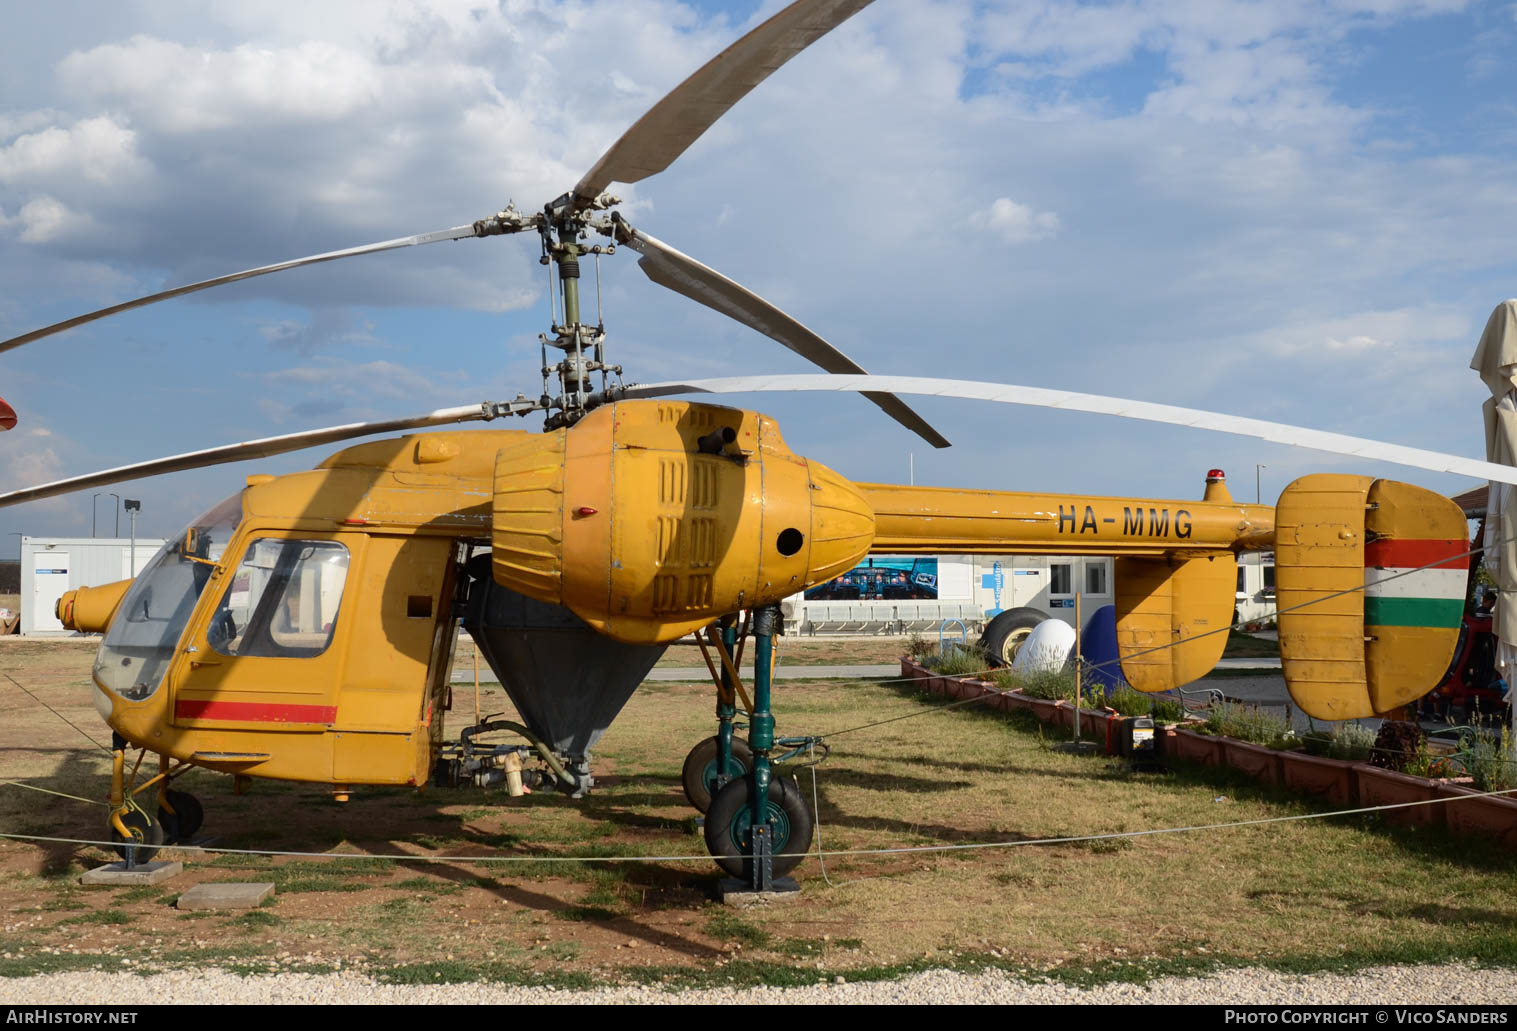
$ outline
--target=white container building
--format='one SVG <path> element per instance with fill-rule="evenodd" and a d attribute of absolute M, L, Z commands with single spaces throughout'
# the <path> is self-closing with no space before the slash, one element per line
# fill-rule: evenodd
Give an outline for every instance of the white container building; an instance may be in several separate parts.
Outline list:
<path fill-rule="evenodd" d="M 55 611 L 58 600 L 67 590 L 103 585 L 134 577 L 166 542 L 160 538 L 136 538 L 135 543 L 129 538 L 49 538 L 21 536 L 21 634 L 25 636 L 62 636 L 71 634 L 58 620 Z"/>

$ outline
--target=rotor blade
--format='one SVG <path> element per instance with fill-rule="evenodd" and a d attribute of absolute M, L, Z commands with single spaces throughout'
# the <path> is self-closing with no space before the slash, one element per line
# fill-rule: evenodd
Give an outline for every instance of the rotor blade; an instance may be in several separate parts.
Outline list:
<path fill-rule="evenodd" d="M 250 269 L 186 285 L 127 301 L 17 336 L 0 342 L 0 354 L 25 344 L 111 315 L 213 287 L 288 269 L 393 249 L 477 236 L 475 225 L 471 224 L 314 255 Z"/>
<path fill-rule="evenodd" d="M 988 401 L 1115 416 L 1241 435 L 1330 453 L 1397 464 L 1437 472 L 1452 473 L 1517 485 L 1517 467 L 1319 430 L 1189 408 L 1090 394 L 1024 386 L 944 379 L 896 376 L 853 376 L 781 375 L 724 378 L 628 387 L 621 396 L 629 399 L 659 397 L 692 393 L 741 393 L 771 391 L 853 391 L 868 388 L 898 393 Z"/>
<path fill-rule="evenodd" d="M 226 445 L 105 470 L 34 487 L 0 494 L 0 507 L 52 497 L 83 489 L 168 473 L 269 456 L 362 436 L 469 421 L 485 421 L 515 411 L 516 403 L 502 405 L 486 403 L 437 410 L 422 416 L 341 425 Z"/>
<path fill-rule="evenodd" d="M 845 354 L 777 307 L 716 271 L 655 238 L 620 222 L 617 239 L 643 254 L 638 265 L 652 281 L 703 304 L 766 335 L 829 373 L 867 375 L 865 370 Z M 947 448 L 952 444 L 900 399 L 887 392 L 865 389 L 861 393 L 885 412 L 937 448 Z"/>
<path fill-rule="evenodd" d="M 655 104 L 599 159 L 574 188 L 574 197 L 582 204 L 594 199 L 613 182 L 634 183 L 662 171 L 738 101 L 807 46 L 868 5 L 873 0 L 798 0 L 732 44 Z"/>

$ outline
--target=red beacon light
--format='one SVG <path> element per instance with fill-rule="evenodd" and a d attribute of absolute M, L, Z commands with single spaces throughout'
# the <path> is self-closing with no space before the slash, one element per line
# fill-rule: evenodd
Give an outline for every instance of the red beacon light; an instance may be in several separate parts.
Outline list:
<path fill-rule="evenodd" d="M 4 431 L 12 429 L 17 423 L 18 419 L 15 410 L 0 397 L 0 431 Z"/>
<path fill-rule="evenodd" d="M 1222 482 L 1226 480 L 1225 472 L 1221 469 L 1210 469 L 1206 476 L 1207 483 L 1216 482 Z"/>

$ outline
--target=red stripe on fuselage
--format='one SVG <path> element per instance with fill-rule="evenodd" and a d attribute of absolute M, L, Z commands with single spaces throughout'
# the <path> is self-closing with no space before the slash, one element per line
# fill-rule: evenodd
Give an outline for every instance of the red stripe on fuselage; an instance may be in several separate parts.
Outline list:
<path fill-rule="evenodd" d="M 219 701 L 200 701 L 180 700 L 175 704 L 176 719 L 198 719 L 242 722 L 331 724 L 335 722 L 336 706 Z"/>
<path fill-rule="evenodd" d="M 1449 540 L 1423 539 L 1382 539 L 1366 543 L 1364 561 L 1365 567 L 1378 568 L 1392 567 L 1405 568 L 1418 568 L 1430 566 L 1440 569 L 1468 569 L 1470 544 L 1463 539 Z"/>

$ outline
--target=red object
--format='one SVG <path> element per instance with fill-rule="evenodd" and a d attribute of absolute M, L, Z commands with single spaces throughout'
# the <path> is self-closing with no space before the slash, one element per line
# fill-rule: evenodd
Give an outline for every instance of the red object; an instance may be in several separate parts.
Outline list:
<path fill-rule="evenodd" d="M 1466 540 L 1404 539 L 1381 539 L 1365 543 L 1365 567 L 1416 567 L 1433 566 L 1440 569 L 1467 570 L 1470 560 L 1470 545 Z"/>
<path fill-rule="evenodd" d="M 1502 712 L 1503 704 L 1500 690 L 1491 686 L 1496 677 L 1495 668 L 1496 639 L 1493 633 L 1491 613 L 1468 612 L 1463 620 L 1454 659 L 1444 678 L 1436 688 L 1421 700 L 1419 707 L 1425 711 L 1430 709 L 1436 714 L 1446 714 L 1452 706 L 1468 712 L 1478 706 L 1480 711 L 1488 714 Z"/>
<path fill-rule="evenodd" d="M 585 517 L 597 514 L 598 510 L 592 507 L 586 506 L 581 506 L 575 510 L 578 517 Z"/>
<path fill-rule="evenodd" d="M 359 526 L 368 525 L 369 521 L 365 518 L 348 518 L 340 521 L 340 525 L 346 525 Z"/>
<path fill-rule="evenodd" d="M 175 716 L 179 719 L 198 719 L 270 723 L 309 723 L 330 724 L 335 722 L 336 706 L 215 701 L 197 701 L 181 700 L 175 705 Z"/>
<path fill-rule="evenodd" d="M 1220 469 L 1213 469 L 1208 471 L 1207 476 L 1207 480 L 1225 480 L 1225 472 Z"/>
<path fill-rule="evenodd" d="M 0 397 L 0 431 L 9 430 L 13 428 L 17 423 L 18 419 L 15 410 Z"/>

